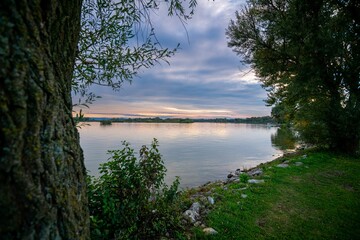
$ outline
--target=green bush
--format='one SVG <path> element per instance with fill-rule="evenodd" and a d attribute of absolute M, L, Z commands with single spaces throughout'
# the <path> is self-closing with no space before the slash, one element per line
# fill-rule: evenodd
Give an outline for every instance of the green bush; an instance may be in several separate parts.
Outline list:
<path fill-rule="evenodd" d="M 249 179 L 249 176 L 245 173 L 244 173 L 240 175 L 239 178 L 241 183 L 247 183 Z"/>
<path fill-rule="evenodd" d="M 97 178 L 93 177 L 88 177 L 88 189 L 91 229 L 91 235 L 92 239 L 157 239 L 163 236 L 175 236 L 181 228 L 180 220 L 181 212 L 178 206 L 179 197 L 178 191 L 179 181 L 178 177 L 169 188 L 164 182 L 164 178 L 166 170 L 161 155 L 158 150 L 158 143 L 155 138 L 150 148 L 143 146 L 140 151 L 140 157 L 137 159 L 134 151 L 127 142 L 123 142 L 123 149 L 110 151 L 111 156 L 108 162 L 100 165 L 100 177 Z"/>

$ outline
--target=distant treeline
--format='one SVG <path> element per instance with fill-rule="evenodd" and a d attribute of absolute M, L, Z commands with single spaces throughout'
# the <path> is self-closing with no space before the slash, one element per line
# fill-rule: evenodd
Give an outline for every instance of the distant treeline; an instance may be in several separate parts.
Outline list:
<path fill-rule="evenodd" d="M 267 116 L 262 117 L 240 118 L 226 118 L 204 119 L 200 119 L 178 118 L 161 118 L 157 117 L 151 118 L 84 118 L 83 121 L 92 121 L 105 122 L 103 121 L 110 122 L 124 122 L 137 123 L 135 122 L 144 123 L 188 123 L 201 122 L 224 123 L 235 123 L 258 124 L 276 124 L 276 122 L 272 117 L 268 116 Z"/>

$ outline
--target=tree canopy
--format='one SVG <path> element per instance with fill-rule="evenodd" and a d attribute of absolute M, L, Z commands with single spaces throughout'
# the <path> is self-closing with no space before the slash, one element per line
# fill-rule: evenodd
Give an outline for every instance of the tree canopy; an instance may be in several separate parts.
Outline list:
<path fill-rule="evenodd" d="M 268 92 L 267 104 L 276 106 L 276 113 L 283 113 L 282 119 L 289 119 L 306 141 L 325 146 L 345 152 L 353 153 L 359 150 L 360 134 L 360 50 L 359 42 L 360 30 L 360 2 L 351 0 L 346 1 L 338 0 L 249 0 L 245 8 L 236 13 L 236 19 L 231 21 L 227 29 L 228 45 L 238 54 L 244 57 L 244 62 L 250 64 Z"/>

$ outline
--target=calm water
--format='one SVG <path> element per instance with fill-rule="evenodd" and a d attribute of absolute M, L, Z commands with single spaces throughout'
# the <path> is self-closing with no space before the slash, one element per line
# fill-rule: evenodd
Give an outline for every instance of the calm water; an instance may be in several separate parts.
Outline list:
<path fill-rule="evenodd" d="M 81 145 L 84 151 L 85 160 L 85 164 L 91 175 L 98 175 L 98 165 L 104 162 L 108 159 L 107 150 L 112 150 L 121 148 L 123 139 L 127 141 L 138 151 L 142 145 L 149 145 L 153 138 L 157 138 L 160 144 L 159 148 L 164 160 L 167 171 L 166 183 L 171 183 L 176 175 L 181 177 L 181 187 L 188 187 L 197 186 L 207 182 L 221 179 L 225 179 L 228 173 L 239 168 L 248 168 L 253 167 L 263 162 L 269 161 L 280 155 L 281 151 L 274 147 L 271 142 L 271 138 L 276 135 L 277 128 L 269 128 L 263 125 L 258 125 L 214 123 L 194 123 L 188 124 L 166 123 L 114 123 L 109 126 L 102 126 L 97 122 L 92 122 L 90 126 L 86 126 L 79 129 Z"/>

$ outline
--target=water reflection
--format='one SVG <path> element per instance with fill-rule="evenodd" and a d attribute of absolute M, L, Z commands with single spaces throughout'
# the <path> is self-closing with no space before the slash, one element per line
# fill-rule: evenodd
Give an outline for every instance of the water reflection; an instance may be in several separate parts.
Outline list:
<path fill-rule="evenodd" d="M 159 149 L 163 157 L 167 170 L 166 182 L 170 183 L 177 176 L 181 176 L 181 186 L 196 186 L 207 182 L 226 178 L 227 173 L 238 168 L 249 168 L 270 160 L 282 153 L 278 148 L 273 148 L 271 140 L 271 136 L 276 134 L 277 128 L 269 128 L 264 125 L 230 124 L 226 123 L 193 123 L 189 124 L 173 123 L 114 123 L 109 126 L 102 126 L 98 123 L 91 123 L 91 126 L 85 126 L 79 130 L 81 145 L 84 151 L 85 164 L 91 175 L 98 175 L 98 165 L 104 162 L 108 159 L 107 150 L 118 149 L 122 147 L 121 142 L 126 139 L 137 152 L 142 145 L 149 145 L 153 138 L 158 138 L 160 146 Z"/>
<path fill-rule="evenodd" d="M 294 149 L 296 144 L 296 138 L 294 132 L 289 128 L 285 126 L 281 126 L 283 127 L 278 128 L 276 132 L 277 133 L 271 134 L 271 141 L 273 146 L 280 150 Z"/>

